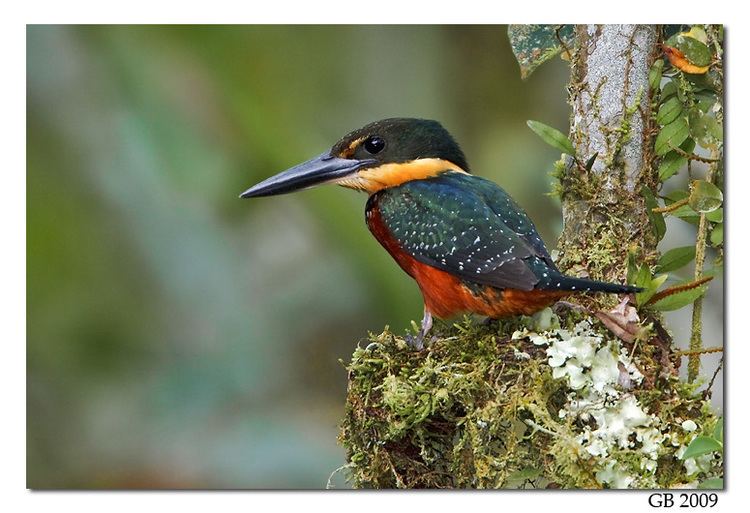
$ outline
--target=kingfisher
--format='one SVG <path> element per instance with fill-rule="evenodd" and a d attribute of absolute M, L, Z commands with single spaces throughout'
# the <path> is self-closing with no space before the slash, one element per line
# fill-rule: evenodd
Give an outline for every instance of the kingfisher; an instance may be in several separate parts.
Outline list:
<path fill-rule="evenodd" d="M 344 136 L 329 151 L 258 183 L 241 194 L 241 199 L 283 194 L 327 183 L 365 192 L 369 195 L 365 211 L 366 224 L 373 235 L 404 271 L 416 281 L 424 299 L 424 313 L 419 334 L 408 339 L 412 346 L 421 349 L 435 317 L 445 319 L 464 313 L 474 313 L 494 319 L 520 315 L 530 315 L 571 294 L 583 292 L 628 293 L 640 291 L 637 287 L 568 276 L 558 269 L 530 218 L 505 190 L 493 182 L 472 174 L 460 145 L 438 121 L 412 118 L 390 118 L 371 123 Z"/>

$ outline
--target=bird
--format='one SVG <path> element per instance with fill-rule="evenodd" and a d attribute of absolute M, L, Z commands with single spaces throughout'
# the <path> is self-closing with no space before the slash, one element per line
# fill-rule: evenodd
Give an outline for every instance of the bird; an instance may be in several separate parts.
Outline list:
<path fill-rule="evenodd" d="M 256 184 L 242 193 L 241 198 L 275 196 L 330 183 L 368 193 L 364 218 L 370 232 L 404 271 L 416 281 L 424 299 L 424 313 L 419 333 L 409 339 L 409 344 L 420 351 L 433 323 L 433 317 L 445 319 L 464 313 L 478 314 L 493 319 L 533 314 L 572 294 L 587 292 L 624 294 L 640 291 L 637 287 L 564 275 L 556 265 L 527 213 L 496 183 L 471 173 L 464 153 L 454 138 L 438 121 L 415 118 L 390 118 L 370 123 L 347 134 L 324 153 Z"/>

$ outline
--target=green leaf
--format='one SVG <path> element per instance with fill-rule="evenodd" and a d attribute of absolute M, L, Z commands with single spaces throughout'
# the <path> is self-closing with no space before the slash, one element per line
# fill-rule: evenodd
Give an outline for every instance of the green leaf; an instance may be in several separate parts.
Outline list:
<path fill-rule="evenodd" d="M 641 193 L 645 200 L 648 215 L 655 233 L 658 242 L 664 237 L 666 231 L 666 224 L 662 213 L 652 211 L 659 206 L 652 191 L 645 185 L 641 188 Z"/>
<path fill-rule="evenodd" d="M 684 36 L 691 37 L 707 45 L 708 41 L 707 35 L 705 31 L 700 25 L 695 25 L 690 28 L 690 30 L 683 34 Z"/>
<path fill-rule="evenodd" d="M 650 306 L 654 309 L 661 311 L 674 311 L 692 303 L 703 295 L 707 289 L 706 285 L 702 286 L 676 293 L 663 298 L 655 302 Z M 679 287 L 680 283 L 674 286 Z M 690 282 L 685 282 L 686 284 Z"/>
<path fill-rule="evenodd" d="M 678 154 L 677 152 L 671 151 L 665 155 L 660 164 L 658 170 L 659 179 L 662 183 L 675 174 L 687 164 L 687 158 Z"/>
<path fill-rule="evenodd" d="M 655 153 L 659 156 L 664 155 L 675 147 L 679 146 L 689 137 L 689 128 L 685 117 L 680 116 L 672 122 L 661 128 L 656 138 L 655 145 Z"/>
<path fill-rule="evenodd" d="M 695 149 L 696 143 L 692 138 L 687 138 L 680 146 L 680 147 L 684 152 L 688 153 L 692 153 Z"/>
<path fill-rule="evenodd" d="M 688 161 L 687 157 L 682 156 L 675 150 L 669 152 L 663 157 L 658 170 L 659 180 L 663 182 L 686 166 Z M 679 147 L 686 153 L 692 153 L 695 148 L 695 142 L 692 138 L 687 138 Z"/>
<path fill-rule="evenodd" d="M 676 95 L 678 90 L 677 86 L 674 80 L 671 80 L 666 83 L 662 89 L 661 94 L 661 98 L 662 102 L 666 101 L 669 97 Z"/>
<path fill-rule="evenodd" d="M 711 212 L 721 207 L 723 200 L 723 195 L 720 189 L 713 184 L 704 180 L 693 180 L 690 185 L 689 205 L 695 211 L 701 213 L 706 213 Z"/>
<path fill-rule="evenodd" d="M 649 266 L 645 264 L 641 264 L 641 265 L 638 269 L 634 279 L 634 284 L 638 287 L 646 289 L 649 287 L 652 279 L 652 275 Z"/>
<path fill-rule="evenodd" d="M 555 25 L 525 24 L 523 25 L 508 25 L 508 35 L 512 50 L 519 64 L 522 79 L 527 79 L 538 66 L 560 53 L 562 49 L 561 39 L 567 48 L 572 48 L 574 44 L 574 25 Z"/>
<path fill-rule="evenodd" d="M 723 478 L 710 478 L 705 480 L 698 484 L 697 489 L 724 489 L 724 483 Z"/>
<path fill-rule="evenodd" d="M 705 436 L 698 436 L 689 444 L 682 456 L 683 460 L 696 457 L 718 451 L 722 451 L 722 444 L 713 438 Z"/>
<path fill-rule="evenodd" d="M 661 105 L 658 111 L 656 120 L 658 124 L 664 126 L 674 121 L 683 112 L 683 105 L 677 97 L 671 97 Z"/>
<path fill-rule="evenodd" d="M 659 84 L 660 86 L 664 65 L 663 59 L 657 59 L 653 64 L 650 69 L 649 74 L 649 83 L 651 91 L 655 91 L 659 89 Z"/>
<path fill-rule="evenodd" d="M 710 237 L 710 241 L 713 246 L 720 246 L 723 242 L 723 223 L 720 223 L 715 226 L 711 232 Z"/>
<path fill-rule="evenodd" d="M 695 246 L 685 246 L 683 247 L 673 248 L 663 254 L 657 263 L 656 272 L 671 272 L 684 266 L 691 262 L 695 257 Z"/>
<path fill-rule="evenodd" d="M 595 152 L 586 162 L 584 166 L 587 172 L 591 170 L 597 158 L 599 153 Z"/>
<path fill-rule="evenodd" d="M 649 290 L 651 282 L 652 276 L 648 265 L 642 263 L 635 275 L 633 282 L 634 285 L 643 289 L 643 291 L 636 293 L 636 301 L 637 305 L 642 305 L 656 292 Z"/>
<path fill-rule="evenodd" d="M 688 196 L 688 192 L 683 189 L 675 189 L 670 191 L 662 196 L 665 200 L 665 204 L 670 204 L 674 202 L 682 200 Z"/>
<path fill-rule="evenodd" d="M 562 132 L 543 123 L 529 119 L 526 124 L 541 138 L 548 144 L 571 156 L 575 156 L 575 151 L 571 142 Z"/>
<path fill-rule="evenodd" d="M 683 24 L 669 24 L 667 25 L 663 25 L 663 29 L 664 37 L 668 39 L 677 35 L 678 33 L 683 32 L 689 27 Z"/>
<path fill-rule="evenodd" d="M 713 108 L 715 104 L 720 103 L 716 95 L 713 91 L 707 90 L 702 90 L 695 93 L 694 97 L 699 109 L 704 112 L 709 112 Z"/>
<path fill-rule="evenodd" d="M 688 205 L 684 205 L 668 213 L 671 215 L 679 218 L 691 224 L 697 225 L 699 221 L 699 215 Z M 670 205 L 675 202 L 687 198 L 689 195 L 687 191 L 681 190 L 674 190 L 664 195 L 665 201 L 665 205 Z"/>
<path fill-rule="evenodd" d="M 723 417 L 720 417 L 717 422 L 712 435 L 714 439 L 722 443 L 723 443 Z"/>
<path fill-rule="evenodd" d="M 664 283 L 667 280 L 668 276 L 667 274 L 658 274 L 660 275 L 655 275 L 650 284 L 649 287 L 655 293 Z"/>
<path fill-rule="evenodd" d="M 694 212 L 688 205 L 685 205 L 670 213 L 674 216 L 690 224 L 694 225 L 698 225 L 699 221 L 699 215 Z"/>
<path fill-rule="evenodd" d="M 714 265 L 709 269 L 704 270 L 704 276 L 709 276 L 713 277 L 722 276 L 724 271 L 722 262 L 717 263 L 714 260 Z"/>
<path fill-rule="evenodd" d="M 629 249 L 628 254 L 628 264 L 626 282 L 629 284 L 635 284 L 635 280 L 639 269 L 636 263 L 635 256 L 635 252 Z"/>
<path fill-rule="evenodd" d="M 669 38 L 666 43 L 669 46 L 675 47 L 683 53 L 689 62 L 697 66 L 707 66 L 711 63 L 712 53 L 706 44 L 686 33 L 682 33 Z"/>
<path fill-rule="evenodd" d="M 636 285 L 644 289 L 643 291 L 636 293 L 636 302 L 639 306 L 648 302 L 658 289 L 666 280 L 669 276 L 667 274 L 663 274 L 652 278 L 652 277 L 649 267 L 644 263 L 636 276 Z"/>
<path fill-rule="evenodd" d="M 705 214 L 707 220 L 708 220 L 715 223 L 722 223 L 723 221 L 723 208 L 719 208 L 711 212 L 709 212 Z"/>
<path fill-rule="evenodd" d="M 723 129 L 713 114 L 703 112 L 698 108 L 694 108 L 690 110 L 688 118 L 690 131 L 690 134 L 705 147 L 710 147 L 723 140 Z"/>

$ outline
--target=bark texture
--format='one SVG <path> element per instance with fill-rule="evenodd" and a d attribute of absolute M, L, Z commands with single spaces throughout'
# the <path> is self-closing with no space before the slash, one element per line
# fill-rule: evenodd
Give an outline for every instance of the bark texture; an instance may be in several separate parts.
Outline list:
<path fill-rule="evenodd" d="M 636 250 L 640 261 L 651 261 L 656 255 L 656 239 L 641 190 L 644 185 L 653 190 L 657 180 L 652 162 L 652 139 L 655 133 L 650 114 L 649 70 L 657 55 L 658 27 L 653 25 L 584 25 L 576 27 L 576 46 L 573 55 L 569 100 L 572 108 L 571 139 L 575 147 L 578 163 L 570 159 L 560 175 L 564 228 L 558 243 L 560 268 L 576 275 L 621 282 L 627 274 L 627 250 Z M 590 170 L 584 165 L 594 154 L 598 154 Z"/>

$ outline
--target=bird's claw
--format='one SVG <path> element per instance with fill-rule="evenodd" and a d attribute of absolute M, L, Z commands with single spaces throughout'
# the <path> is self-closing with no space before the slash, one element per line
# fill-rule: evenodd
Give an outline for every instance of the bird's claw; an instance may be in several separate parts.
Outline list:
<path fill-rule="evenodd" d="M 407 334 L 405 338 L 408 346 L 417 351 L 422 351 L 424 348 L 424 334 L 420 333 L 416 335 Z"/>
<path fill-rule="evenodd" d="M 431 330 L 433 322 L 432 316 L 425 306 L 424 315 L 421 324 L 421 329 L 417 335 L 411 335 L 407 334 L 405 338 L 408 345 L 416 351 L 422 351 L 425 347 L 424 343 L 427 333 Z"/>

